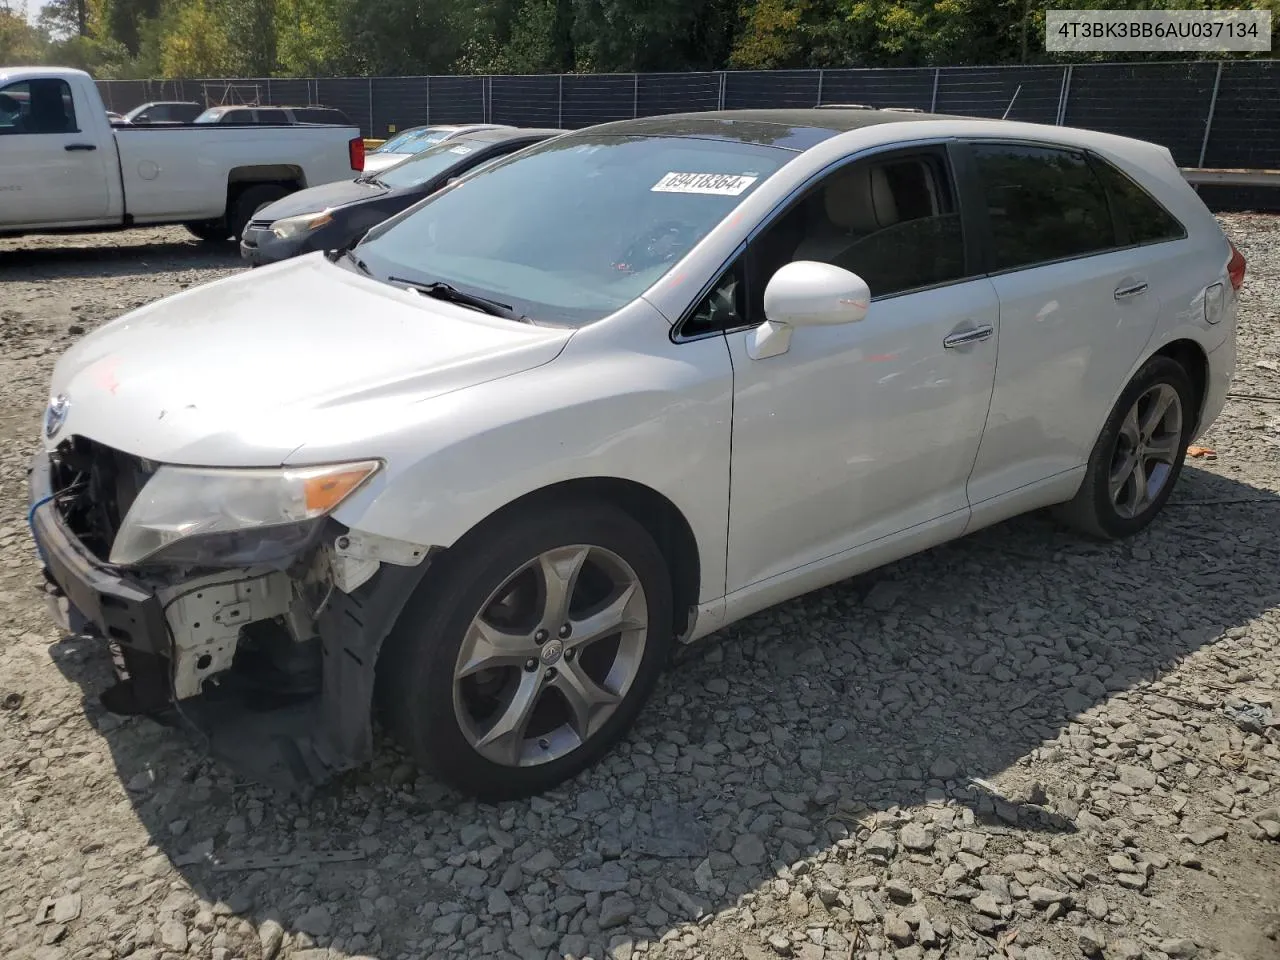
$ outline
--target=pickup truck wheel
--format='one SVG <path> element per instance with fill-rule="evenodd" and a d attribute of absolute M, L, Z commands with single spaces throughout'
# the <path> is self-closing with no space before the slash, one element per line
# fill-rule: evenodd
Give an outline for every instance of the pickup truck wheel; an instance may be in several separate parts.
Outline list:
<path fill-rule="evenodd" d="M 411 600 L 389 637 L 379 667 L 380 698 L 391 729 L 423 766 L 464 792 L 488 800 L 520 798 L 550 789 L 589 766 L 623 735 L 646 700 L 669 656 L 673 630 L 671 582 L 663 556 L 649 534 L 627 514 L 606 504 L 551 507 L 483 531 L 452 549 Z"/>
<path fill-rule="evenodd" d="M 1152 522 L 1170 496 L 1182 469 L 1194 424 L 1195 390 L 1184 368 L 1170 357 L 1154 356 L 1136 373 L 1116 404 L 1092 450 L 1084 480 L 1075 498 L 1057 509 L 1059 519 L 1083 533 L 1099 539 L 1114 539 L 1134 535 Z"/>
<path fill-rule="evenodd" d="M 191 222 L 185 223 L 184 227 L 195 237 L 206 242 L 227 242 L 230 238 L 230 231 L 225 222 L 220 220 Z"/>
<path fill-rule="evenodd" d="M 229 205 L 227 216 L 228 229 L 231 236 L 238 243 L 247 225 L 257 212 L 289 193 L 286 188 L 275 184 L 260 184 L 248 187 L 239 193 Z"/>

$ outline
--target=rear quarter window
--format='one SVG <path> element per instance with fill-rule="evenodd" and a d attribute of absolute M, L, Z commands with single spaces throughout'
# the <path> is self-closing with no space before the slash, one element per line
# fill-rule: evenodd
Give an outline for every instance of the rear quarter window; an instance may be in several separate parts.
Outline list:
<path fill-rule="evenodd" d="M 1117 217 L 1122 243 L 1141 245 L 1183 239 L 1187 235 L 1183 224 L 1138 183 L 1110 162 L 1094 154 L 1090 158 L 1109 195 Z"/>

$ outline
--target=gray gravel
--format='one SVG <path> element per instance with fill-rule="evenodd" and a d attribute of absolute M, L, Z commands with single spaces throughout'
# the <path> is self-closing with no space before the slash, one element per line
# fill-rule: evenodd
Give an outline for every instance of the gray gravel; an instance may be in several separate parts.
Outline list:
<path fill-rule="evenodd" d="M 384 743 L 374 765 L 299 801 L 238 780 L 178 732 L 102 713 L 94 698 L 109 670 L 96 644 L 58 638 L 43 613 L 23 506 L 25 477 L 52 360 L 86 329 L 135 305 L 239 269 L 234 256 L 188 243 L 180 231 L 138 231 L 109 237 L 0 241 L 0 757 L 0 956 L 14 960 L 447 958 L 803 958 L 1228 958 L 1276 960 L 1280 953 L 1280 508 L 1280 492 L 1280 403 L 1234 398 L 1205 443 L 1217 458 L 1192 460 L 1165 518 L 1127 544 L 1093 545 L 1031 516 L 762 613 L 713 638 L 664 680 L 633 735 L 599 766 L 562 791 L 526 802 L 484 807 L 449 794 Z M 1223 220 L 1250 262 L 1240 332 L 1239 393 L 1280 398 L 1280 220 L 1238 215 Z"/>

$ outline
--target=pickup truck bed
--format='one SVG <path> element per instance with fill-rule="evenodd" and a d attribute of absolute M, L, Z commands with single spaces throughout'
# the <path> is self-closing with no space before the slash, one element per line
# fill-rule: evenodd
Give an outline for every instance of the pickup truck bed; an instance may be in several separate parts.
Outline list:
<path fill-rule="evenodd" d="M 363 169 L 364 147 L 358 128 L 326 125 L 234 126 L 185 124 L 144 127 L 111 124 L 93 81 L 83 71 L 35 67 L 0 69 L 0 234 L 121 229 L 135 226 L 180 223 L 205 240 L 237 238 L 255 210 L 295 190 L 357 175 Z"/>

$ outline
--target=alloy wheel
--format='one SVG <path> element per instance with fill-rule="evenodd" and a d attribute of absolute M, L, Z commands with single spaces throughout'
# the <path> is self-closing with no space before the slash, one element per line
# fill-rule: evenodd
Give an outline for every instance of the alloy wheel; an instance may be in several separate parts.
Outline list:
<path fill-rule="evenodd" d="M 455 715 L 466 741 L 487 760 L 504 766 L 527 767 L 559 759 L 586 743 L 613 715 L 639 673 L 649 627 L 645 589 L 633 568 L 615 553 L 598 546 L 578 544 L 547 550 L 516 570 L 488 597 L 466 630 L 454 668 L 453 693 Z"/>
<path fill-rule="evenodd" d="M 1178 392 L 1169 384 L 1158 382 L 1142 393 L 1131 407 L 1121 424 L 1108 476 L 1108 489 L 1117 514 L 1122 518 L 1131 519 L 1143 513 L 1161 494 L 1173 473 L 1182 442 L 1183 426 L 1183 408 Z"/>

